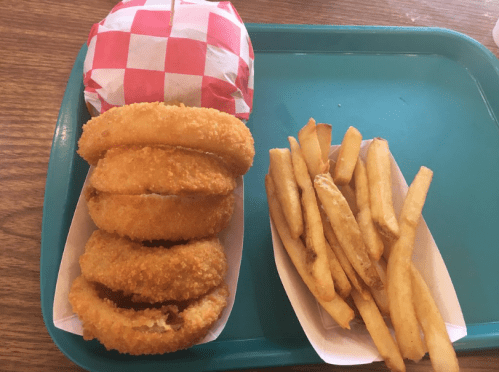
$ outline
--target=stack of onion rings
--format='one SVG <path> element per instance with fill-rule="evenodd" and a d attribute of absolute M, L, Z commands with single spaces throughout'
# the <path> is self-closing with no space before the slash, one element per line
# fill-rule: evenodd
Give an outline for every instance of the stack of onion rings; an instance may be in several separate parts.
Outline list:
<path fill-rule="evenodd" d="M 97 338 L 106 348 L 133 355 L 166 353 L 189 347 L 202 339 L 220 316 L 227 303 L 228 289 L 225 280 L 228 260 L 216 235 L 228 226 L 234 210 L 236 177 L 245 174 L 252 165 L 255 150 L 252 136 L 245 124 L 233 116 L 212 109 L 169 106 L 162 103 L 138 103 L 109 110 L 85 124 L 77 152 L 94 167 L 85 195 L 90 216 L 98 228 L 87 242 L 84 253 L 80 258 L 81 276 L 74 281 L 69 297 L 74 311 L 82 322 L 85 339 Z"/>

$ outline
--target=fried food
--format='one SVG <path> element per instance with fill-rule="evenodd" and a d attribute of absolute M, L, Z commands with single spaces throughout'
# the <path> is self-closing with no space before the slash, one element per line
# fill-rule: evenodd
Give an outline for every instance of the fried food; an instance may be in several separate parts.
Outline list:
<path fill-rule="evenodd" d="M 342 185 L 340 190 L 342 194 L 345 198 L 354 216 L 357 216 L 359 210 L 357 206 L 356 198 L 356 194 L 355 191 L 350 184 Z"/>
<path fill-rule="evenodd" d="M 374 342 L 376 347 L 388 368 L 392 371 L 405 372 L 405 365 L 397 344 L 393 338 L 384 320 L 373 299 L 369 294 L 368 299 L 367 300 L 354 289 L 352 292 L 352 297 L 357 308 L 366 326 L 366 327 Z"/>
<path fill-rule="evenodd" d="M 269 151 L 270 166 L 269 167 L 269 173 L 273 180 L 277 190 L 276 195 L 283 209 L 293 238 L 296 239 L 303 235 L 304 227 L 301 203 L 298 186 L 294 174 L 290 150 L 286 148 L 282 149 L 274 148 Z"/>
<path fill-rule="evenodd" d="M 371 211 L 372 219 L 381 233 L 389 240 L 396 240 L 399 235 L 399 228 L 397 218 L 394 211 L 392 196 L 392 191 L 391 168 L 389 146 L 386 140 L 379 138 L 374 138 L 369 146 L 366 159 L 366 165 L 369 184 L 369 190 Z"/>
<path fill-rule="evenodd" d="M 384 251 L 384 244 L 381 236 L 372 219 L 370 201 L 370 196 L 369 185 L 366 167 L 362 159 L 359 157 L 357 161 L 354 173 L 356 203 L 359 211 L 356 217 L 358 224 L 364 239 L 369 256 L 375 260 L 379 260 Z"/>
<path fill-rule="evenodd" d="M 367 296 L 366 292 L 368 290 L 366 286 L 353 267 L 344 251 L 340 244 L 328 219 L 326 214 L 322 208 L 321 210 L 321 218 L 325 235 L 330 247 L 336 256 L 343 270 L 348 278 L 350 282 L 352 287 L 356 288 L 358 292 L 362 294 Z"/>
<path fill-rule="evenodd" d="M 321 151 L 322 160 L 324 164 L 328 164 L 329 169 L 329 160 L 328 158 L 331 145 L 332 137 L 332 127 L 330 124 L 322 123 L 318 123 L 316 126 L 316 130 L 319 144 Z"/>
<path fill-rule="evenodd" d="M 426 284 L 414 267 L 411 256 L 416 235 L 416 231 L 433 172 L 423 166 L 411 185 L 398 220 L 395 215 L 392 197 L 391 164 L 392 160 L 386 140 L 375 138 L 371 143 L 364 163 L 364 154 L 360 154 L 361 136 L 355 128 L 350 128 L 343 141 L 337 163 L 324 157 L 329 153 L 327 144 L 331 137 L 330 127 L 318 125 L 311 119 L 299 132 L 300 145 L 293 137 L 289 137 L 293 170 L 301 195 L 305 229 L 300 239 L 293 237 L 286 220 L 292 218 L 277 198 L 280 191 L 273 185 L 273 177 L 266 176 L 265 182 L 271 220 L 287 252 L 303 281 L 324 309 L 344 328 L 349 328 L 349 320 L 354 316 L 362 319 L 387 367 L 394 371 L 405 371 L 404 358 L 417 361 L 429 350 L 431 363 L 436 371 L 458 371 L 457 358 L 441 315 Z M 321 239 L 312 240 L 313 233 L 325 238 L 326 251 L 335 292 L 339 295 L 329 302 L 321 300 L 318 290 L 317 277 L 309 263 L 315 258 L 313 254 Z M 387 326 L 390 319 L 396 334 L 394 338 Z M 339 177 L 342 172 L 341 167 L 349 168 L 348 175 Z M 311 179 L 316 192 L 309 192 Z M 318 225 L 322 225 L 322 231 L 309 228 Z M 328 162 L 329 166 L 325 171 L 321 164 Z M 318 208 L 320 220 L 317 218 L 314 208 Z M 307 217 L 307 210 L 314 210 L 312 215 Z M 336 174 L 339 185 L 332 180 Z M 426 348 L 423 342 L 422 332 L 425 338 Z"/>
<path fill-rule="evenodd" d="M 378 259 L 380 260 L 371 260 L 378 273 L 383 284 L 383 288 L 380 289 L 370 288 L 370 291 L 379 309 L 382 314 L 388 316 L 390 315 L 389 302 L 387 290 L 387 277 L 386 275 L 387 265 L 383 258 Z"/>
<path fill-rule="evenodd" d="M 324 301 L 331 301 L 335 294 L 334 285 L 329 267 L 326 243 L 321 221 L 321 218 L 316 195 L 312 184 L 304 157 L 302 154 L 300 146 L 294 137 L 288 138 L 290 144 L 293 169 L 297 183 L 301 191 L 302 205 L 304 216 L 304 225 L 306 241 L 306 247 L 309 252 L 307 256 L 308 260 L 309 268 L 316 283 L 318 295 Z"/>
<path fill-rule="evenodd" d="M 362 135 L 354 126 L 350 126 L 346 132 L 342 141 L 333 175 L 333 179 L 336 185 L 342 186 L 349 183 L 353 175 L 359 153 L 362 140 Z"/>
<path fill-rule="evenodd" d="M 121 194 L 141 194 L 152 193 L 178 195 L 190 195 L 227 194 L 233 191 L 237 185 L 234 176 L 227 168 L 226 164 L 218 157 L 210 154 L 187 149 L 171 147 L 122 147 L 109 149 L 103 158 L 99 160 L 91 175 L 90 184 L 99 191 Z"/>
<path fill-rule="evenodd" d="M 323 154 L 317 133 L 315 120 L 311 118 L 303 128 L 298 133 L 298 141 L 309 173 L 312 180 L 317 175 L 328 171 L 330 163 L 323 161 L 322 153 Z"/>
<path fill-rule="evenodd" d="M 227 271 L 227 260 L 224 252 L 224 248 L 217 237 L 207 238 L 169 245 L 164 242 L 150 244 L 134 241 L 101 231 L 97 229 L 87 242 L 84 253 L 79 260 L 82 274 L 86 280 L 100 283 L 113 290 L 135 295 L 145 301 L 150 302 L 160 302 L 168 300 L 185 300 L 198 297 L 221 284 Z"/>
<path fill-rule="evenodd" d="M 339 295 L 343 298 L 347 298 L 351 291 L 351 285 L 339 261 L 334 252 L 326 240 L 327 253 L 331 274 L 333 278 L 335 289 Z"/>
<path fill-rule="evenodd" d="M 449 337 L 445 324 L 426 283 L 417 269 L 411 264 L 411 273 L 412 285 L 416 315 L 424 334 L 426 345 L 428 349 L 432 366 L 435 372 L 455 372 L 459 371 L 459 366 L 455 351 Z"/>
<path fill-rule="evenodd" d="M 338 240 L 350 262 L 359 275 L 369 287 L 379 288 L 383 287 L 381 280 L 370 259 L 367 254 L 365 246 L 360 230 L 351 210 L 346 200 L 332 180 L 331 176 L 327 173 L 316 176 L 314 182 L 315 189 L 331 225 Z"/>
<path fill-rule="evenodd" d="M 282 243 L 298 273 L 311 292 L 320 304 L 342 328 L 350 329 L 349 323 L 354 317 L 353 311 L 340 296 L 334 296 L 331 301 L 323 301 L 317 289 L 316 281 L 307 266 L 307 249 L 301 240 L 292 238 L 281 207 L 278 202 L 275 195 L 276 191 L 271 177 L 266 175 L 265 180 L 265 184 L 270 215 L 281 239 Z"/>
<path fill-rule="evenodd" d="M 229 292 L 225 283 L 196 300 L 181 302 L 166 302 L 153 305 L 149 304 L 135 304 L 97 284 L 90 282 L 80 276 L 73 282 L 69 297 L 70 303 L 83 324 L 83 336 L 85 340 L 98 339 L 107 349 L 134 355 L 167 353 L 190 347 L 203 338 L 212 326 L 219 318 L 227 304 L 227 299 Z"/>
<path fill-rule="evenodd" d="M 230 170 L 237 175 L 244 175 L 252 165 L 255 153 L 253 137 L 245 124 L 234 116 L 209 108 L 199 108 L 170 106 L 157 102 L 152 103 L 138 103 L 112 108 L 99 116 L 91 119 L 83 127 L 83 132 L 78 143 L 79 147 L 78 152 L 90 165 L 96 165 L 99 159 L 103 157 L 109 148 L 124 146 L 152 146 L 161 145 L 178 146 L 216 154 L 226 162 Z"/>
<path fill-rule="evenodd" d="M 86 197 L 89 214 L 97 227 L 108 232 L 138 240 L 170 240 L 174 241 L 195 239 L 215 235 L 228 226 L 233 213 L 235 198 L 233 193 L 225 195 L 190 196 L 186 197 L 173 195 L 165 196 L 154 194 L 132 195 L 123 195 L 100 192 L 91 187 L 86 189 Z"/>
<path fill-rule="evenodd" d="M 411 279 L 412 254 L 418 225 L 423 207 L 433 174 L 431 170 L 422 166 L 410 186 L 406 197 L 404 201 L 400 217 L 400 237 L 393 245 L 389 256 L 387 273 L 388 279 L 388 294 L 391 319 L 403 357 L 416 361 L 420 360 L 424 355 L 426 351 L 422 340 L 413 302 L 413 297 Z"/>

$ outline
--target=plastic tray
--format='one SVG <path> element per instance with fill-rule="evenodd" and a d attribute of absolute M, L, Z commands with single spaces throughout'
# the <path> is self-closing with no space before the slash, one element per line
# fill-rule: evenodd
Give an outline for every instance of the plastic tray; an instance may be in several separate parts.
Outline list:
<path fill-rule="evenodd" d="M 310 116 L 333 125 L 333 142 L 338 143 L 349 125 L 355 125 L 367 139 L 377 135 L 387 138 L 406 180 L 412 180 L 421 164 L 434 169 L 435 175 L 423 213 L 447 266 L 460 301 L 468 329 L 468 336 L 454 344 L 458 351 L 499 347 L 499 294 L 497 290 L 499 253 L 499 122 L 499 62 L 485 47 L 464 35 L 444 29 L 422 28 L 305 26 L 247 24 L 256 55 L 254 111 L 248 124 L 255 138 L 256 154 L 253 167 L 245 177 L 245 227 L 244 250 L 236 302 L 226 327 L 217 341 L 168 355 L 141 357 L 130 357 L 107 351 L 96 341 L 86 342 L 80 337 L 55 329 L 52 319 L 52 305 L 58 268 L 74 208 L 88 167 L 74 152 L 82 124 L 89 118 L 83 99 L 82 67 L 86 49 L 84 45 L 77 58 L 67 86 L 55 132 L 48 171 L 43 216 L 40 277 L 42 311 L 48 331 L 62 352 L 79 365 L 89 370 L 102 371 L 180 370 L 197 371 L 222 370 L 322 362 L 309 344 L 295 316 L 278 277 L 274 261 L 263 177 L 268 170 L 268 152 L 270 148 L 288 146 L 287 136 L 296 134 Z"/>

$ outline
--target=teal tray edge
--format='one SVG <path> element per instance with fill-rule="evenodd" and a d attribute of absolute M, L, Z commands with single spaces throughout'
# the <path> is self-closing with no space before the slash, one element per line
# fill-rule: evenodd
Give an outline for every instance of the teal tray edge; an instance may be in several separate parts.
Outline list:
<path fill-rule="evenodd" d="M 40 270 L 41 303 L 42 315 L 48 331 L 54 342 L 69 359 L 88 370 L 116 370 L 105 362 L 88 360 L 89 355 L 78 349 L 83 346 L 82 338 L 56 329 L 53 323 L 52 310 L 56 279 L 67 233 L 88 166 L 76 153 L 76 144 L 82 127 L 75 127 L 74 123 L 83 123 L 90 118 L 84 104 L 82 73 L 86 49 L 85 44 L 79 52 L 69 78 L 56 125 L 47 174 L 42 224 Z M 335 26 L 246 24 L 256 52 L 278 52 L 282 51 L 344 53 L 355 52 L 370 53 L 383 52 L 383 46 L 380 40 L 384 40 L 386 53 L 386 37 L 391 41 L 390 51 L 394 53 L 433 53 L 454 59 L 470 68 L 470 73 L 475 74 L 486 97 L 490 99 L 489 104 L 492 113 L 498 118 L 499 94 L 487 94 L 497 90 L 499 75 L 499 61 L 488 49 L 470 37 L 451 30 L 436 28 L 395 27 L 375 26 Z M 209 370 L 249 368 L 318 363 L 322 362 L 303 335 L 298 335 L 296 340 L 289 340 L 289 348 L 274 344 L 265 339 L 215 342 L 193 348 L 200 359 L 187 362 L 183 360 L 138 359 L 143 367 L 151 365 L 196 370 Z M 468 336 L 454 343 L 457 351 L 495 348 L 499 347 L 499 323 L 486 323 L 482 324 L 468 324 Z M 371 41 L 370 51 L 349 42 L 360 35 Z M 407 41 L 407 34 L 411 38 L 423 37 L 429 42 L 426 47 L 414 45 Z M 137 370 L 138 365 L 122 364 L 114 357 L 118 370 Z M 90 350 L 101 350 L 93 343 L 86 343 L 91 345 Z M 207 354 L 214 363 L 205 364 Z M 444 41 L 446 48 L 435 48 Z"/>

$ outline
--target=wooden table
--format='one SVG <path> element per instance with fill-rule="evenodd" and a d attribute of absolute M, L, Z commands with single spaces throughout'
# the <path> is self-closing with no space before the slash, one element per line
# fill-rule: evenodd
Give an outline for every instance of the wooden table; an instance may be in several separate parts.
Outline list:
<path fill-rule="evenodd" d="M 105 17 L 117 1 L 107 0 L 88 0 L 77 2 L 57 0 L 41 1 L 27 0 L 20 2 L 2 0 L 0 4 L 0 235 L 0 371 L 77 371 L 82 370 L 65 357 L 52 342 L 43 322 L 40 305 L 39 269 L 42 210 L 47 168 L 55 125 L 67 80 L 78 51 L 86 40 L 91 26 Z M 233 0 L 234 4 L 245 22 L 264 23 L 424 26 L 435 26 L 449 28 L 466 34 L 483 44 L 499 57 L 499 48 L 494 44 L 491 34 L 494 25 L 499 16 L 499 1 L 495 0 L 369 0 L 307 0 Z M 463 371 L 499 371 L 499 350 L 459 353 L 459 360 Z M 322 365 L 267 369 L 271 371 L 291 370 L 296 371 L 381 371 L 386 370 L 382 362 L 369 365 L 349 368 Z M 428 359 L 418 364 L 408 363 L 408 371 L 431 371 Z"/>

